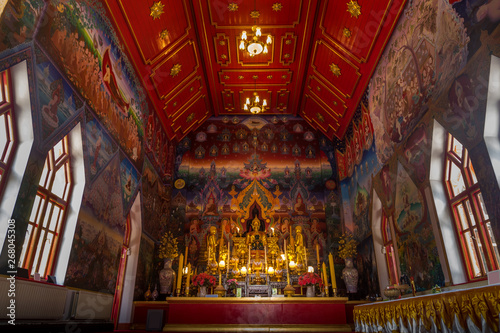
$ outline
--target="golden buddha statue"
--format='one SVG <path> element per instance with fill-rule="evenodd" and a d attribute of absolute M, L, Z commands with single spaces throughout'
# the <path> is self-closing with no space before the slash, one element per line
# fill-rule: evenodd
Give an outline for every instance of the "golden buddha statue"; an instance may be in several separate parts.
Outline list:
<path fill-rule="evenodd" d="M 267 237 L 265 232 L 259 230 L 261 222 L 256 216 L 252 221 L 251 225 L 253 230 L 247 233 L 246 244 L 248 247 L 250 244 L 250 250 L 264 250 L 267 244 Z"/>
<path fill-rule="evenodd" d="M 302 233 L 302 226 L 298 225 L 295 229 L 296 229 L 295 244 L 295 250 L 297 258 L 297 265 L 300 263 L 305 266 L 305 262 L 306 248 L 304 244 L 304 237 Z"/>

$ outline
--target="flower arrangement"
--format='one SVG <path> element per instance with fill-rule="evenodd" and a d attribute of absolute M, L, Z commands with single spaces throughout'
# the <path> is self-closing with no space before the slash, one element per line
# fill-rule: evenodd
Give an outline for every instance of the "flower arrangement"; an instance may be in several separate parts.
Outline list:
<path fill-rule="evenodd" d="M 165 232 L 162 237 L 159 248 L 159 258 L 162 259 L 173 259 L 177 257 L 178 255 L 178 244 L 177 240 L 173 235 L 171 232 Z"/>
<path fill-rule="evenodd" d="M 339 244 L 339 249 L 338 253 L 339 257 L 343 259 L 355 257 L 357 253 L 357 242 L 353 239 L 351 234 L 344 234 L 340 237 Z"/>
<path fill-rule="evenodd" d="M 208 287 L 212 287 L 216 285 L 216 281 L 215 277 L 206 273 L 200 273 L 200 274 L 193 276 L 191 281 L 193 286 L 201 287 L 203 286 Z"/>
<path fill-rule="evenodd" d="M 314 273 L 304 273 L 304 274 L 300 276 L 298 280 L 298 284 L 301 286 L 306 286 L 319 285 L 319 287 L 323 287 L 323 282 L 321 278 L 318 274 Z"/>
<path fill-rule="evenodd" d="M 232 290 L 237 288 L 238 286 L 236 279 L 230 279 L 228 280 L 227 281 L 228 289 Z"/>

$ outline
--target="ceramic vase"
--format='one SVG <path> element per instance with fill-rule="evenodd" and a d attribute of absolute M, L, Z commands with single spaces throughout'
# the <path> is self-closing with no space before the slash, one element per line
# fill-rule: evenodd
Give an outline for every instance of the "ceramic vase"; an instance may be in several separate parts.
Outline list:
<path fill-rule="evenodd" d="M 358 272 L 356 268 L 354 267 L 353 262 L 353 258 L 345 258 L 345 263 L 346 267 L 343 269 L 342 274 L 342 278 L 344 281 L 346 286 L 347 292 L 348 293 L 357 293 L 358 276 Z"/>
<path fill-rule="evenodd" d="M 199 297 L 206 297 L 207 293 L 207 287 L 205 286 L 200 286 L 199 289 Z"/>
<path fill-rule="evenodd" d="M 306 287 L 306 297 L 315 297 L 315 287 L 314 285 L 310 285 Z"/>

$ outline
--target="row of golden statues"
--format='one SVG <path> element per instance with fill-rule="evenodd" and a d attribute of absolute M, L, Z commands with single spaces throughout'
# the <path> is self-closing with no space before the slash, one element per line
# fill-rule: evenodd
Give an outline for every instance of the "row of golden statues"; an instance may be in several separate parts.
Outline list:
<path fill-rule="evenodd" d="M 261 221 L 257 217 L 252 220 L 251 224 L 252 230 L 248 232 L 245 237 L 237 232 L 225 245 L 223 236 L 217 238 L 217 230 L 215 226 L 210 227 L 206 242 L 207 273 L 214 274 L 221 270 L 239 280 L 244 280 L 247 274 L 254 274 L 254 279 L 251 283 L 258 284 L 262 283 L 261 273 L 268 274 L 271 279 L 280 282 L 286 269 L 285 263 L 288 262 L 288 267 L 292 274 L 300 274 L 308 270 L 308 265 L 307 250 L 302 232 L 302 226 L 299 225 L 295 227 L 295 238 L 291 231 L 288 244 L 282 252 L 278 243 L 279 236 L 274 234 L 274 230 L 269 234 L 260 230 Z M 319 253 L 317 259 L 319 267 Z"/>

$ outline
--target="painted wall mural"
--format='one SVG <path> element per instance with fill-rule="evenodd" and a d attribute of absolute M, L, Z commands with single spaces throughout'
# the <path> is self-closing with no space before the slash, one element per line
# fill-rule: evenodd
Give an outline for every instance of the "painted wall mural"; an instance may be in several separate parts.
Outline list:
<path fill-rule="evenodd" d="M 91 184 L 87 186 L 84 192 L 82 210 L 87 210 L 99 221 L 110 229 L 122 235 L 125 233 L 124 214 L 124 210 L 121 196 L 121 192 L 118 156 L 115 156 L 101 173 L 97 179 Z"/>
<path fill-rule="evenodd" d="M 111 24 L 104 14 L 105 10 L 101 2 L 69 0 L 65 2 L 51 1 L 47 4 L 47 23 L 41 26 L 37 36 L 37 40 L 84 98 L 104 125 L 126 153 L 137 166 L 141 166 L 143 154 L 143 128 L 142 119 L 148 115 L 149 106 L 146 100 L 146 95 L 113 29 Z"/>
<path fill-rule="evenodd" d="M 38 100 L 40 111 L 42 142 L 53 134 L 59 128 L 64 126 L 75 114 L 79 113 L 83 107 L 83 102 L 66 81 L 63 76 L 50 61 L 43 51 L 35 46 L 36 62 L 36 73 L 38 92 Z"/>
<path fill-rule="evenodd" d="M 45 1 L 31 0 L 25 1 L 8 1 L 3 12 L 2 16 L 0 32 L 0 52 L 9 49 L 26 42 L 32 40 L 35 32 L 35 28 L 41 17 L 45 5 Z"/>
<path fill-rule="evenodd" d="M 144 167 L 142 177 L 142 187 L 143 227 L 143 231 L 149 235 L 152 238 L 159 241 L 166 228 L 166 224 L 169 217 L 171 197 L 171 186 L 165 186 L 162 182 L 155 169 L 149 159 L 145 157 Z"/>
<path fill-rule="evenodd" d="M 467 60 L 467 45 L 470 39 L 467 33 L 463 22 L 447 0 L 416 0 L 408 3 L 404 16 L 396 28 L 371 80 L 369 85 L 368 108 L 371 112 L 371 116 L 374 128 L 378 159 L 382 164 L 386 162 L 394 152 L 394 146 L 402 142 L 406 138 L 413 128 L 427 111 L 431 102 L 444 91 L 454 78 L 454 73 L 463 68 Z"/>
<path fill-rule="evenodd" d="M 109 229 L 91 216 L 81 211 L 77 225 L 65 280 L 65 285 L 85 289 L 114 294 L 116 281 L 119 264 L 123 236 Z"/>
<path fill-rule="evenodd" d="M 165 132 L 156 113 L 152 113 L 148 116 L 146 125 L 145 153 L 149 158 L 150 162 L 155 168 L 162 179 L 166 183 L 172 182 L 173 168 L 175 156 L 175 145 L 167 139 Z"/>
<path fill-rule="evenodd" d="M 87 165 L 86 171 L 88 179 L 92 182 L 106 166 L 111 159 L 116 153 L 118 149 L 116 144 L 103 127 L 97 120 L 91 112 L 87 109 L 85 113 L 86 118 L 84 135 L 87 154 L 85 154 Z"/>
<path fill-rule="evenodd" d="M 242 121 L 238 118 L 221 117 L 211 119 L 201 126 L 197 133 L 188 136 L 179 144 L 176 162 L 176 187 L 172 201 L 174 218 L 184 225 L 185 243 L 190 246 L 190 261 L 199 258 L 203 251 L 207 228 L 212 225 L 222 228 L 226 239 L 229 234 L 238 231 L 243 234 L 251 229 L 250 223 L 256 215 L 265 223 L 262 229 L 280 234 L 280 245 L 288 234 L 292 225 L 303 225 L 305 242 L 312 249 L 316 241 L 320 244 L 322 254 L 327 255 L 326 224 L 325 210 L 336 211 L 338 217 L 338 195 L 329 193 L 338 191 L 331 163 L 335 163 L 334 153 L 328 155 L 321 149 L 317 132 L 312 130 L 302 119 L 291 117 L 250 117 Z M 327 191 L 324 186 L 326 181 L 330 185 Z"/>
<path fill-rule="evenodd" d="M 144 294 L 150 287 L 152 292 L 155 288 L 154 281 L 157 280 L 153 277 L 154 271 L 154 256 L 153 258 L 155 248 L 154 243 L 150 238 L 143 234 L 141 240 L 138 259 L 136 279 L 135 280 L 134 297 L 134 301 L 140 301 L 145 300 Z"/>
<path fill-rule="evenodd" d="M 408 278 L 413 277 L 418 290 L 428 290 L 437 284 L 441 286 L 444 285 L 444 277 L 439 259 L 434 235 L 430 220 L 429 213 L 423 194 L 420 192 L 403 166 L 399 163 L 398 168 L 395 207 L 395 211 L 394 215 L 401 274 L 407 276 Z"/>

